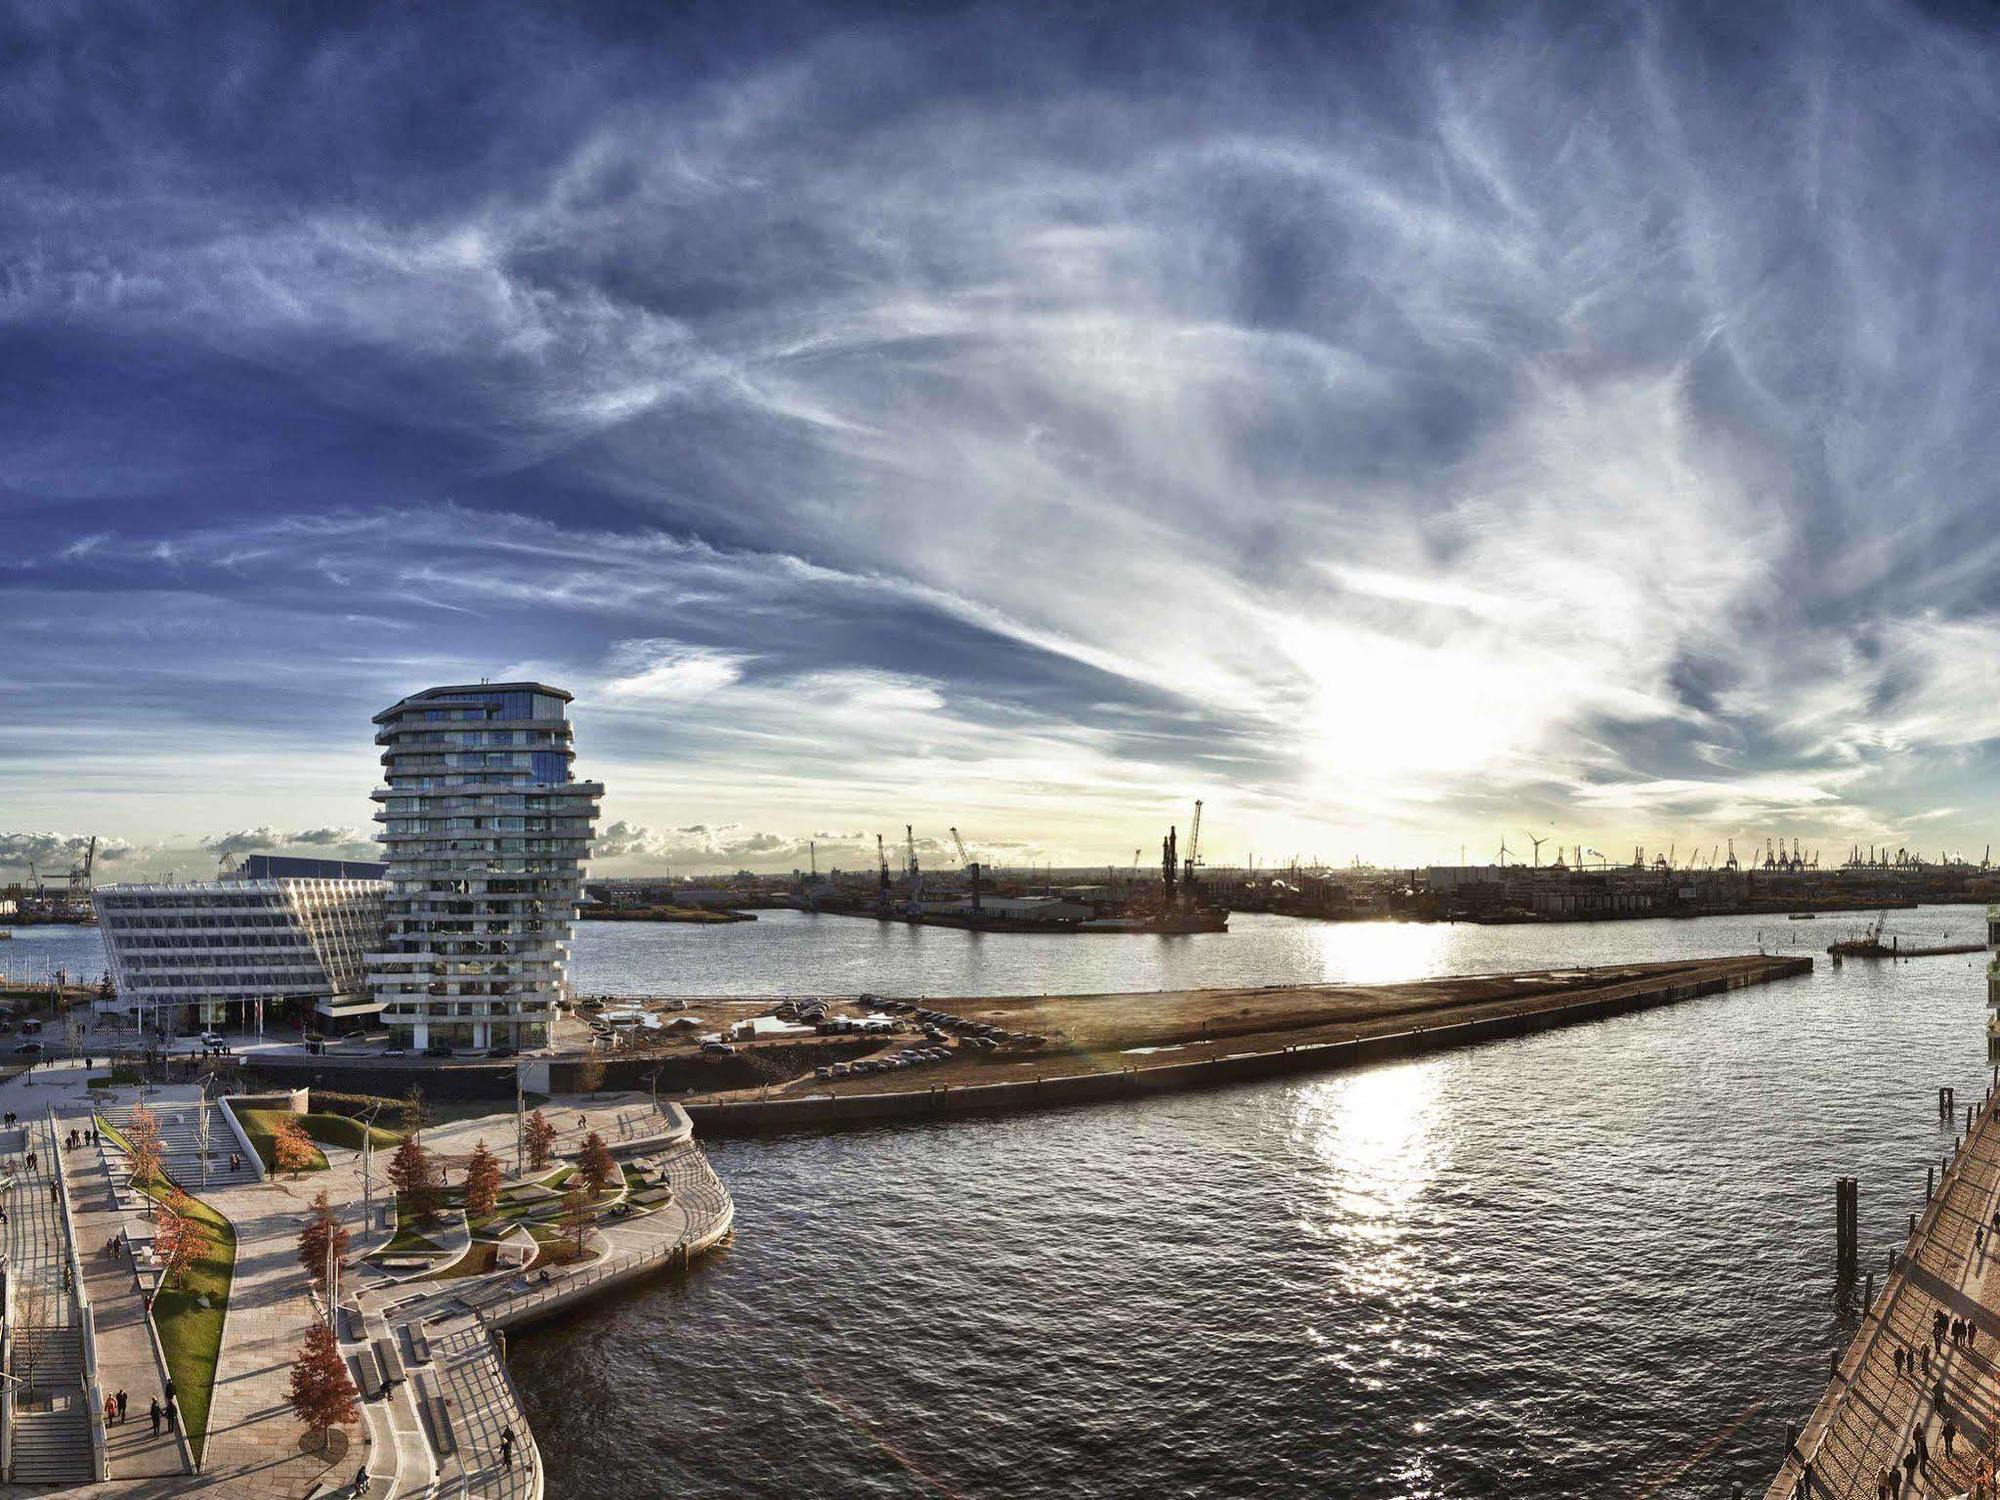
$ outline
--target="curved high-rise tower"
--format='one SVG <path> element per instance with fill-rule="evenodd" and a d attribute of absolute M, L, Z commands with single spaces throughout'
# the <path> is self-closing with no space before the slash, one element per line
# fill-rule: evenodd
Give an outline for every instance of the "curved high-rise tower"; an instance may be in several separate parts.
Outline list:
<path fill-rule="evenodd" d="M 412 1046 L 535 1047 L 547 1044 L 565 981 L 569 946 L 602 785 L 573 780 L 569 693 L 537 682 L 434 687 L 412 695 L 374 717 L 387 783 L 373 792 L 388 858 L 384 939 L 367 960 L 369 979 L 393 1040 Z"/>

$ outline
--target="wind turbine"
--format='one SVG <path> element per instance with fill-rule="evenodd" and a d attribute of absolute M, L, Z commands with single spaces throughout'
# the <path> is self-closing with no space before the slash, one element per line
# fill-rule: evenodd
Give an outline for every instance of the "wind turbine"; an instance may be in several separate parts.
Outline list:
<path fill-rule="evenodd" d="M 1549 836 L 1537 837 L 1530 833 L 1529 837 L 1533 846 L 1533 868 L 1539 868 L 1539 850 L 1542 844 L 1549 841 Z"/>
<path fill-rule="evenodd" d="M 1504 837 L 1499 849 L 1499 862 L 1502 867 L 1505 867 L 1507 858 L 1512 852 L 1505 843 Z"/>

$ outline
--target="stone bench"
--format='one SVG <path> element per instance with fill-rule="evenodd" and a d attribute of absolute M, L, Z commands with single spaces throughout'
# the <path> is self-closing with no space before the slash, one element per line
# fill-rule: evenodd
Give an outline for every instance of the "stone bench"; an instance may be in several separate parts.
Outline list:
<path fill-rule="evenodd" d="M 458 1452 L 456 1440 L 448 1410 L 446 1397 L 429 1397 L 422 1402 L 423 1415 L 432 1435 L 434 1449 L 440 1457 L 450 1457 Z"/>
<path fill-rule="evenodd" d="M 381 1374 L 371 1349 L 365 1346 L 348 1356 L 355 1383 L 363 1398 L 369 1400 L 375 1399 L 382 1386 Z"/>
<path fill-rule="evenodd" d="M 406 1380 L 406 1374 L 392 1338 L 375 1338 L 372 1346 L 376 1360 L 385 1377 L 399 1381 Z"/>

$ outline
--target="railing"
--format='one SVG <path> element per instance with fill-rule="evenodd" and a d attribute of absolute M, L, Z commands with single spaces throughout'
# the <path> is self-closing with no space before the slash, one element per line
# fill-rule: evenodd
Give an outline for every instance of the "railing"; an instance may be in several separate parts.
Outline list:
<path fill-rule="evenodd" d="M 1863 1310 L 1864 1331 L 1851 1341 L 1836 1367 L 1840 1386 L 1799 1436 L 1799 1453 L 1818 1473 L 1823 1446 L 1845 1405 L 1854 1379 L 1867 1362 L 1890 1324 L 1892 1312 L 1910 1286 L 1908 1275 L 1897 1277 L 1906 1260 L 1918 1265 L 1914 1250 L 1935 1228 L 1950 1192 L 1952 1174 L 1974 1142 L 1970 1133 L 1950 1159 L 1931 1196 L 1917 1218 L 1916 1228 L 1905 1251 L 1896 1252 L 1889 1270 L 1889 1281 L 1873 1304 Z M 1977 1107 L 1974 1131 L 1986 1125 L 1995 1103 L 1991 1095 Z M 2000 1192 L 1989 1189 L 1984 1207 L 1990 1212 Z M 1900 1450 L 1904 1442 L 1900 1435 L 1896 1447 Z"/>
<path fill-rule="evenodd" d="M 15 1381 L 10 1378 L 0 1382 L 5 1391 L 0 1393 L 0 1475 L 11 1482 L 13 1475 L 13 1448 L 15 1417 Z M 0 1272 L 0 1370 L 12 1377 L 14 1315 L 13 1310 L 13 1279 L 10 1268 Z"/>
<path fill-rule="evenodd" d="M 59 1123 L 52 1104 L 48 1109 L 49 1141 L 63 1242 L 63 1254 L 76 1313 L 82 1366 L 79 1384 L 87 1407 L 86 1416 L 91 1442 L 91 1460 L 94 1480 L 103 1481 L 107 1476 L 106 1436 L 103 1420 L 103 1399 L 98 1377 L 95 1344 L 94 1314 L 88 1296 L 78 1251 L 68 1191 L 67 1169 Z"/>

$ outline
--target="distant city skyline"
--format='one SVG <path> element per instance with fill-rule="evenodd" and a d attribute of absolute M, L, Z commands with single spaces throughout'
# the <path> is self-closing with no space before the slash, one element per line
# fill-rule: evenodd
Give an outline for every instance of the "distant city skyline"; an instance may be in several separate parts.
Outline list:
<path fill-rule="evenodd" d="M 607 787 L 593 872 L 790 870 L 818 836 L 826 863 L 864 866 L 909 823 L 940 853 L 954 824 L 993 864 L 1127 865 L 1202 800 L 1213 858 L 1482 862 L 1538 833 L 1608 853 L 1797 837 L 1835 863 L 1857 842 L 1982 857 L 2000 778 L 2000 592 L 1991 231 L 2000 42 L 1937 8 L 1832 3 L 1760 7 L 1261 8 L 935 9 L 479 7 L 386 12 L 358 29 L 307 7 L 227 7 L 134 21 L 110 7 L 9 7 L 0 83 L 0 524 L 0 879 L 96 832 L 109 878 L 209 874 L 227 851 L 366 852 L 379 706 L 432 682 L 542 678 L 573 691 L 578 755 Z"/>

